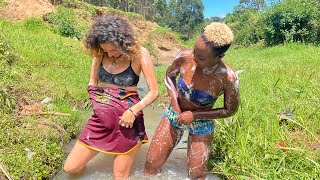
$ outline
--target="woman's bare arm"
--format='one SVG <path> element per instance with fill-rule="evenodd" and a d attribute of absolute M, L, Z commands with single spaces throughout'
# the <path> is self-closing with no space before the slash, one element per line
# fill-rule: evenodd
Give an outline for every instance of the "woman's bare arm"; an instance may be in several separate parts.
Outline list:
<path fill-rule="evenodd" d="M 239 87 L 239 80 L 236 73 L 232 70 L 228 70 L 226 81 L 224 85 L 224 107 L 222 108 L 218 108 L 207 110 L 197 110 L 192 112 L 195 119 L 207 118 L 212 119 L 224 118 L 229 117 L 233 115 L 237 112 L 240 102 Z"/>
<path fill-rule="evenodd" d="M 202 109 L 191 111 L 186 111 L 180 114 L 176 119 L 178 121 L 183 124 L 189 124 L 195 120 L 198 119 L 216 119 L 229 117 L 233 115 L 237 112 L 240 103 L 239 86 L 239 81 L 237 75 L 233 70 L 229 70 L 227 74 L 227 75 L 224 86 L 224 107 L 220 108 L 206 109 Z"/>
<path fill-rule="evenodd" d="M 99 68 L 101 64 L 102 60 L 102 57 L 100 56 L 94 56 L 92 61 L 91 70 L 90 74 L 89 85 L 98 85 L 98 74 Z"/>
<path fill-rule="evenodd" d="M 146 80 L 147 85 L 149 89 L 149 91 L 145 97 L 138 103 L 130 108 L 133 110 L 136 113 L 140 111 L 144 108 L 150 104 L 157 98 L 159 93 L 158 90 L 158 85 L 153 65 L 152 59 L 149 53 L 146 49 L 142 47 L 142 51 L 141 68 L 143 73 Z"/>
<path fill-rule="evenodd" d="M 170 97 L 171 104 L 174 111 L 178 113 L 181 113 L 181 110 L 177 99 L 178 97 L 178 93 L 176 83 L 176 78 L 180 71 L 180 68 L 182 63 L 182 59 L 179 54 L 180 54 L 180 52 L 172 63 L 168 68 L 166 72 L 165 83 L 169 97 Z"/>

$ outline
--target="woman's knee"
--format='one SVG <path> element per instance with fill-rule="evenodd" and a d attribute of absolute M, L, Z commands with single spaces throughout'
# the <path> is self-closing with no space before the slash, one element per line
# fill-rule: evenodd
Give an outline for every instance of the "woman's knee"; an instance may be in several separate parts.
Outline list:
<path fill-rule="evenodd" d="M 154 165 L 157 161 L 157 157 L 156 157 L 155 153 L 149 151 L 147 154 L 146 160 L 146 164 L 150 165 L 150 166 Z"/>
<path fill-rule="evenodd" d="M 65 163 L 63 168 L 66 173 L 71 174 L 75 174 L 80 172 L 85 168 L 83 167 L 78 167 L 74 166 L 69 163 Z"/>
<path fill-rule="evenodd" d="M 114 169 L 114 179 L 117 180 L 124 180 L 129 179 L 129 178 L 131 171 L 131 166 L 126 166 L 120 165 L 122 166 L 115 166 Z"/>
<path fill-rule="evenodd" d="M 156 169 L 158 167 L 153 160 L 151 160 L 147 158 L 145 164 L 145 169 Z"/>
<path fill-rule="evenodd" d="M 114 179 L 117 180 L 125 180 L 129 179 L 130 173 L 128 173 L 124 171 L 115 171 L 114 174 Z"/>
<path fill-rule="evenodd" d="M 159 160 L 155 160 L 155 159 L 149 156 L 148 155 L 145 163 L 144 173 L 146 174 L 153 175 L 154 175 L 160 172 L 160 169 L 164 161 Z"/>
<path fill-rule="evenodd" d="M 206 172 L 204 171 L 194 170 L 190 169 L 189 172 L 189 176 L 190 180 L 205 180 L 206 178 Z"/>

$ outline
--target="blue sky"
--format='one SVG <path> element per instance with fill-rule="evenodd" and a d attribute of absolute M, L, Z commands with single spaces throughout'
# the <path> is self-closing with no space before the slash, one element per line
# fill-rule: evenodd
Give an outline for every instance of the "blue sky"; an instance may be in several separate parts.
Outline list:
<path fill-rule="evenodd" d="M 204 13 L 205 18 L 209 18 L 213 16 L 223 17 L 228 13 L 232 12 L 233 8 L 237 5 L 239 4 L 239 0 L 203 0 L 204 8 L 205 6 Z"/>

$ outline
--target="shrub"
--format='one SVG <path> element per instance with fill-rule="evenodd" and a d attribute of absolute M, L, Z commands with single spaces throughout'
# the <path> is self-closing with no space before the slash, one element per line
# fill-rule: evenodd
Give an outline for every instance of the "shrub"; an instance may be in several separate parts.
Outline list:
<path fill-rule="evenodd" d="M 15 101 L 13 97 L 8 91 L 5 87 L 9 84 L 13 78 L 12 67 L 16 62 L 19 58 L 19 56 L 18 56 L 12 52 L 12 49 L 9 43 L 5 38 L 4 36 L 0 35 L 0 80 L 1 78 L 0 85 L 1 89 L 0 90 L 0 115 L 3 114 L 11 114 L 14 112 L 15 108 Z"/>
<path fill-rule="evenodd" d="M 71 37 L 75 37 L 79 39 L 81 38 L 81 33 L 79 29 L 76 26 L 74 15 L 72 9 L 69 9 L 62 6 L 58 6 L 56 9 L 56 12 L 53 13 L 48 16 L 48 22 L 53 24 L 58 30 L 59 34 L 63 35 L 61 36 Z"/>
<path fill-rule="evenodd" d="M 318 2 L 315 0 L 287 0 L 283 2 L 275 5 L 271 8 L 265 12 L 263 20 L 267 26 L 264 31 L 265 43 L 268 45 L 275 45 L 280 44 L 286 42 L 294 42 L 315 43 L 313 44 L 319 43 L 319 37 L 320 31 L 318 27 L 319 25 L 319 14 L 318 10 L 314 9 L 314 5 L 320 7 Z"/>
<path fill-rule="evenodd" d="M 226 23 L 231 27 L 235 36 L 235 40 L 234 45 L 239 46 L 247 47 L 262 41 L 263 37 L 263 30 L 264 24 L 261 20 L 261 14 L 258 12 L 254 11 L 251 9 L 245 9 L 240 12 L 236 12 L 232 14 L 228 14 L 225 19 Z"/>

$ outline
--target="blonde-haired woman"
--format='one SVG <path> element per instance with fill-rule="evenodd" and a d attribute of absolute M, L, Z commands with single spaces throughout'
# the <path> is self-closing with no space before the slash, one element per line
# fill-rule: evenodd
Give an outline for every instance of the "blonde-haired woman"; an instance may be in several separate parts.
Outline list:
<path fill-rule="evenodd" d="M 167 69 L 165 81 L 168 93 L 171 99 L 171 105 L 166 112 L 156 131 L 151 143 L 147 156 L 144 173 L 150 175 L 154 175 L 158 173 L 175 146 L 180 140 L 185 129 L 189 132 L 187 153 L 188 155 L 188 161 L 189 177 L 192 179 L 206 179 L 206 166 L 213 136 L 214 126 L 214 120 L 231 116 L 235 114 L 239 105 L 239 81 L 236 72 L 223 61 L 224 54 L 233 42 L 233 34 L 230 28 L 226 25 L 222 23 L 212 23 L 205 27 L 196 41 L 193 49 L 181 51 L 176 57 L 172 64 Z M 216 100 L 220 95 L 224 95 L 224 107 L 213 108 Z"/>
<path fill-rule="evenodd" d="M 135 38 L 133 30 L 130 24 L 125 19 L 115 16 L 100 16 L 94 22 L 91 28 L 86 35 L 84 44 L 86 48 L 92 52 L 93 58 L 91 73 L 88 89 L 89 96 L 93 106 L 93 114 L 80 134 L 77 142 L 71 151 L 65 163 L 64 168 L 66 172 L 71 174 L 80 172 L 92 158 L 100 152 L 114 155 L 114 179 L 128 179 L 135 158 L 142 144 L 148 140 L 145 130 L 143 115 L 142 110 L 158 97 L 158 88 L 154 70 L 152 60 L 147 50 L 139 45 Z M 149 90 L 148 94 L 140 100 L 137 91 L 137 87 L 141 71 L 144 74 Z"/>

